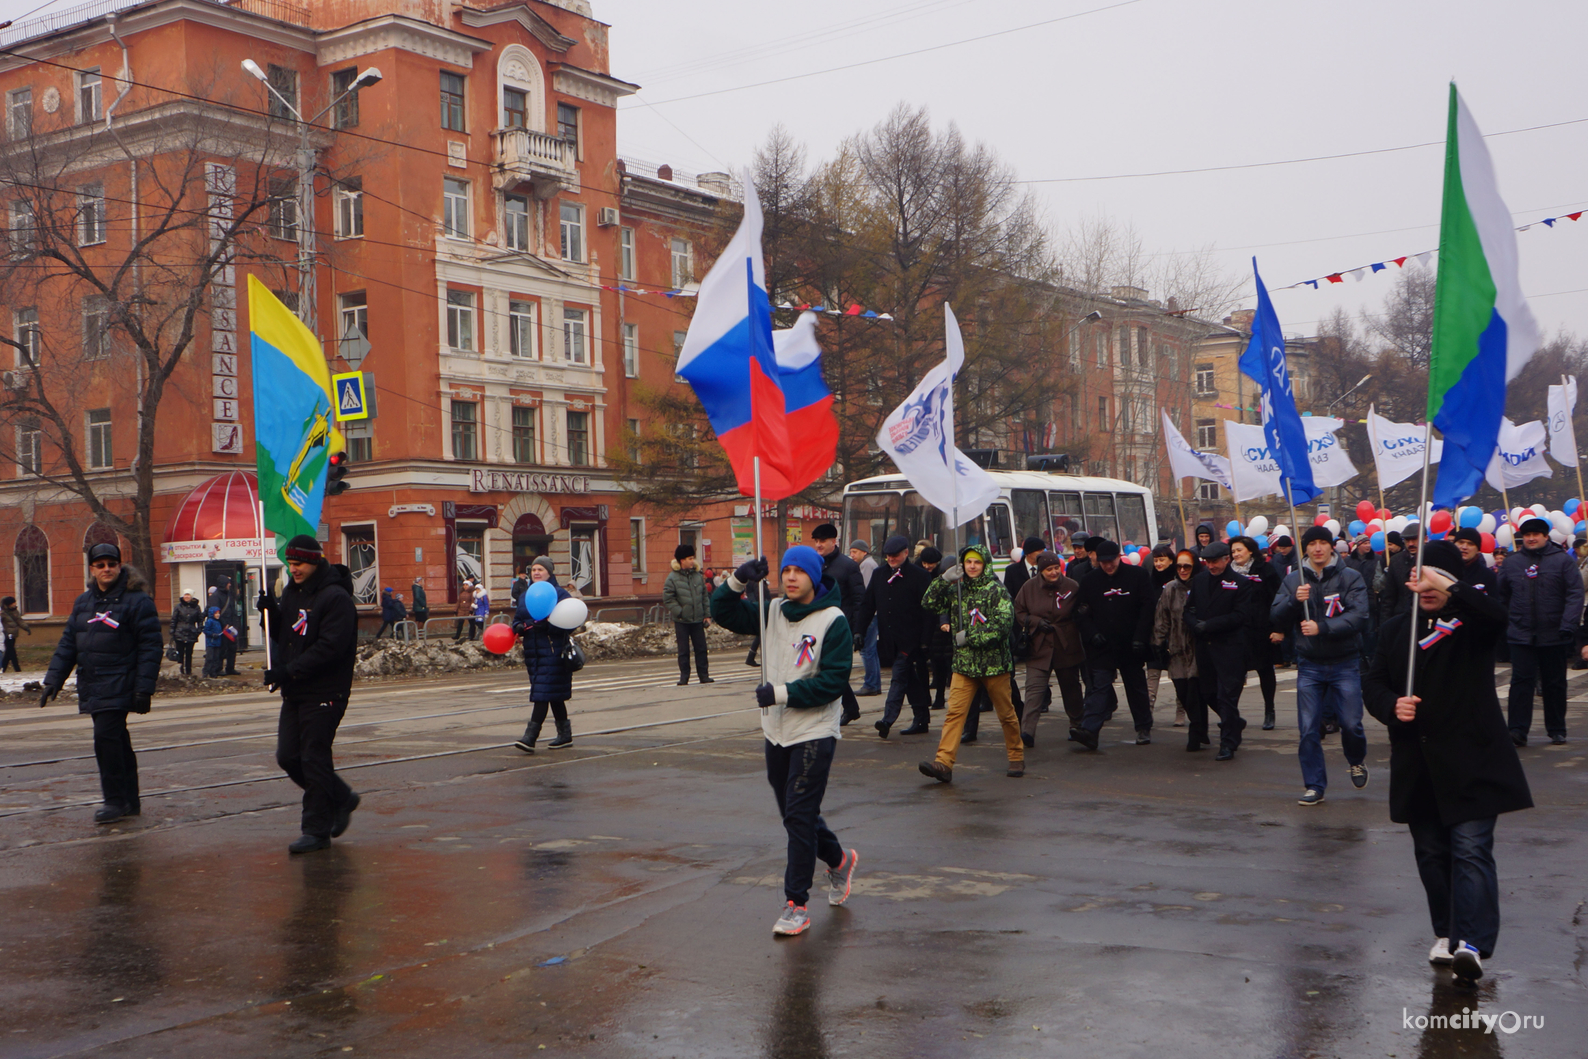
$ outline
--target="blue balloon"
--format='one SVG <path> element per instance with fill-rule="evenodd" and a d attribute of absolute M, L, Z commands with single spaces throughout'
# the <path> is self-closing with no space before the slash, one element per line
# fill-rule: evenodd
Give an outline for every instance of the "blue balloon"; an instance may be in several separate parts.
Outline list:
<path fill-rule="evenodd" d="M 1381 531 L 1374 533 L 1370 540 L 1371 547 L 1374 552 L 1382 553 L 1385 549 L 1386 545 L 1385 533 Z"/>
<path fill-rule="evenodd" d="M 1360 535 L 1366 528 L 1366 524 L 1360 520 L 1353 520 L 1348 527 L 1349 534 L 1353 537 Z"/>
<path fill-rule="evenodd" d="M 1578 521 L 1575 526 L 1575 533 L 1581 535 L 1588 531 L 1588 521 Z"/>
<path fill-rule="evenodd" d="M 1481 509 L 1475 506 L 1463 507 L 1459 513 L 1459 528 L 1476 528 L 1482 519 L 1483 513 Z"/>
<path fill-rule="evenodd" d="M 1238 521 L 1232 520 L 1226 524 L 1225 528 L 1227 536 L 1232 538 L 1242 535 L 1242 524 Z"/>
<path fill-rule="evenodd" d="M 1259 535 L 1254 538 L 1260 549 L 1265 550 L 1270 547 L 1270 538 L 1266 535 Z"/>
<path fill-rule="evenodd" d="M 1572 498 L 1567 500 L 1562 510 L 1566 515 L 1576 515 L 1582 505 L 1582 501 L 1577 498 Z"/>
<path fill-rule="evenodd" d="M 531 618 L 538 620 L 546 619 L 555 607 L 557 600 L 557 591 L 548 581 L 533 582 L 524 593 L 525 606 Z"/>

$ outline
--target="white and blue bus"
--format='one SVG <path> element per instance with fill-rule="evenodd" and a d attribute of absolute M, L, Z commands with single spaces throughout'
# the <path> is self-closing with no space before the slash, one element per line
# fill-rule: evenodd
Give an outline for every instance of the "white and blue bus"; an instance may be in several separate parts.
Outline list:
<path fill-rule="evenodd" d="M 1031 535 L 1042 538 L 1048 547 L 1063 553 L 1069 550 L 1069 538 L 1077 532 L 1150 547 L 1158 543 L 1156 514 L 1152 494 L 1147 488 L 1124 480 L 1035 471 L 988 471 L 999 487 L 999 497 L 982 513 L 959 529 L 959 544 L 984 543 L 994 555 L 994 569 L 1006 567 L 1010 551 Z M 927 539 L 947 555 L 951 552 L 955 537 L 944 528 L 945 517 L 922 498 L 900 474 L 871 477 L 848 484 L 843 491 L 842 546 L 856 539 L 870 541 L 873 555 L 880 556 L 881 545 L 891 534 L 904 534 L 912 543 Z"/>

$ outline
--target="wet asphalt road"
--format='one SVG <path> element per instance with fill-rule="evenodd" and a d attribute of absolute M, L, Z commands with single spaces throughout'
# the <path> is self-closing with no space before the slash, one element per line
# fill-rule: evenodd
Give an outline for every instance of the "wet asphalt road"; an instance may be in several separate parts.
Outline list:
<path fill-rule="evenodd" d="M 1498 832 L 1504 929 L 1481 988 L 1461 991 L 1425 962 L 1430 930 L 1407 836 L 1387 819 L 1387 749 L 1381 727 L 1369 721 L 1371 784 L 1358 793 L 1346 781 L 1337 740 L 1327 742 L 1332 783 L 1325 805 L 1303 809 L 1294 750 L 1293 670 L 1281 670 L 1279 731 L 1251 729 L 1235 763 L 1184 752 L 1165 684 L 1156 742 L 1136 748 L 1116 718 L 1096 756 L 1071 751 L 1053 714 L 1044 719 L 1025 779 L 1006 779 L 997 742 L 966 747 L 949 788 L 916 773 L 936 737 L 876 739 L 877 697 L 841 744 L 826 804 L 828 822 L 862 857 L 851 903 L 831 910 L 815 892 L 810 933 L 778 941 L 769 932 L 781 901 L 783 838 L 764 776 L 749 670 L 720 657 L 715 686 L 676 688 L 670 662 L 592 665 L 576 683 L 574 749 L 526 756 L 507 746 L 526 719 L 521 678 L 497 674 L 359 687 L 338 743 L 338 763 L 366 799 L 348 834 L 327 852 L 289 859 L 298 792 L 273 768 L 273 711 L 265 695 L 163 701 L 132 725 L 145 789 L 144 817 L 107 830 L 89 822 L 97 790 L 86 721 L 60 709 L 0 709 L 0 1057 L 201 1057 L 304 1056 L 879 1056 L 1562 1056 L 1587 1054 L 1588 862 L 1585 673 L 1573 673 L 1572 745 L 1523 751 L 1539 809 L 1503 817 Z M 1544 1019 L 1516 1032 L 1420 1028 L 1415 1020 L 1468 1010 Z M 1262 711 L 1255 686 L 1242 699 L 1248 718 Z"/>

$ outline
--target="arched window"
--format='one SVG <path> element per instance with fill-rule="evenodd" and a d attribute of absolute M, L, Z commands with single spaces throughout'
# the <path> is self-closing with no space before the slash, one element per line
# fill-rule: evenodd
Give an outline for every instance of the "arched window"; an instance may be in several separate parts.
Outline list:
<path fill-rule="evenodd" d="M 17 582 L 23 612 L 30 614 L 46 614 L 50 612 L 49 562 L 49 543 L 45 533 L 36 526 L 28 525 L 18 534 L 14 549 Z"/>
<path fill-rule="evenodd" d="M 527 48 L 514 44 L 505 48 L 498 61 L 498 112 L 495 118 L 495 128 L 523 127 L 533 131 L 545 132 L 546 112 L 546 99 L 543 74 L 540 64 Z"/>
<path fill-rule="evenodd" d="M 515 574 L 523 572 L 537 556 L 548 553 L 552 542 L 552 536 L 546 532 L 542 520 L 534 514 L 525 513 L 515 521 L 512 531 L 513 568 Z"/>

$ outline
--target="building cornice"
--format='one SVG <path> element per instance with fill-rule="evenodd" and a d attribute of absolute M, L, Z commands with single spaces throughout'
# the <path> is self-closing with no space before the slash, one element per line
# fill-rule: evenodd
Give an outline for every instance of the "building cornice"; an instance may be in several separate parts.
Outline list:
<path fill-rule="evenodd" d="M 398 15 L 385 15 L 322 34 L 318 38 L 317 64 L 323 66 L 345 62 L 358 57 L 390 49 L 402 50 L 463 68 L 472 68 L 473 56 L 492 49 L 492 42 Z"/>
<path fill-rule="evenodd" d="M 550 23 L 524 3 L 516 6 L 507 6 L 486 10 L 464 7 L 458 11 L 463 24 L 471 28 L 483 28 L 515 22 L 553 51 L 564 54 L 578 42 L 575 38 L 565 36 Z"/>
<path fill-rule="evenodd" d="M 615 107 L 619 98 L 636 93 L 641 86 L 600 73 L 565 64 L 556 66 L 553 76 L 553 86 L 557 91 L 607 107 Z"/>

